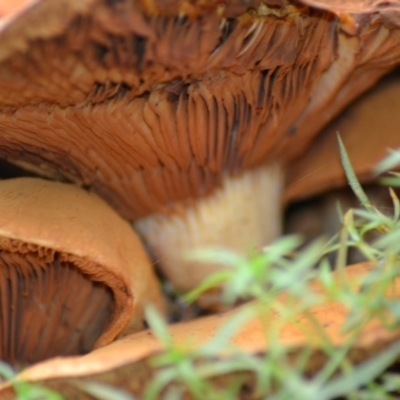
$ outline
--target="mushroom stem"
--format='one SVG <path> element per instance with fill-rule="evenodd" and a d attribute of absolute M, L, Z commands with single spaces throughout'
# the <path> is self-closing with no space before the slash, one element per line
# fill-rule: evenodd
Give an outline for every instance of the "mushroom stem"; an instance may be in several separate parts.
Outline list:
<path fill-rule="evenodd" d="M 245 172 L 238 176 L 225 178 L 221 187 L 208 196 L 197 200 L 190 206 L 174 205 L 174 211 L 168 215 L 158 214 L 140 219 L 134 224 L 147 243 L 154 258 L 170 281 L 174 283 L 176 289 L 186 291 L 198 285 L 204 278 L 222 267 L 221 265 L 189 261 L 186 253 L 191 250 L 200 250 L 209 247 L 222 247 L 241 252 L 245 252 L 265 245 L 280 234 L 281 229 L 280 197 L 283 184 L 281 170 L 278 165 L 267 165 Z"/>

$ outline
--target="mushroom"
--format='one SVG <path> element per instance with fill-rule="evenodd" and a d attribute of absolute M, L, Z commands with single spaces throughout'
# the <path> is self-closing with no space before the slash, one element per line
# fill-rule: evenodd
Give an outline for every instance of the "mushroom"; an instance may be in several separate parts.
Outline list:
<path fill-rule="evenodd" d="M 302 157 L 289 163 L 286 170 L 286 183 L 284 199 L 285 203 L 317 195 L 327 190 L 342 187 L 347 182 L 340 158 L 336 133 L 339 132 L 344 143 L 353 168 L 362 183 L 372 183 L 376 177 L 372 174 L 378 162 L 388 155 L 388 150 L 400 147 L 400 116 L 398 112 L 400 108 L 400 79 L 399 70 L 386 77 L 377 85 L 348 108 L 336 119 L 324 129 L 307 150 Z"/>
<path fill-rule="evenodd" d="M 124 217 L 133 222 L 168 279 L 180 290 L 190 289 L 218 266 L 187 261 L 184 256 L 185 250 L 210 246 L 226 246 L 242 252 L 264 245 L 280 233 L 280 197 L 282 189 L 282 165 L 302 153 L 313 138 L 328 121 L 400 61 L 400 30 L 393 10 L 398 4 L 361 1 L 328 3 L 323 1 L 260 0 L 219 2 L 163 1 L 156 0 L 140 1 L 62 0 L 51 2 L 29 1 L 29 7 L 0 21 L 0 157 L 46 177 L 76 183 L 100 195 Z"/>
<path fill-rule="evenodd" d="M 117 385 L 140 397 L 145 387 L 145 382 L 154 378 L 148 362 L 149 357 L 157 354 L 164 349 L 163 344 L 150 332 L 144 331 L 126 337 L 81 357 L 61 357 L 33 365 L 18 375 L 16 381 L 43 382 L 64 394 L 68 393 L 71 398 L 85 398 L 83 392 L 76 393 L 79 380 L 91 382 L 99 381 Z M 270 308 L 264 308 L 261 314 L 245 323 L 238 332 L 234 333 L 229 343 L 235 347 L 226 346 L 220 349 L 216 357 L 230 357 L 237 349 L 254 354 L 268 353 L 269 345 L 265 329 L 274 329 L 279 330 L 278 341 L 296 357 L 305 348 L 312 349 L 313 355 L 309 357 L 304 371 L 313 374 L 325 361 L 327 339 L 334 346 L 338 348 L 348 341 L 349 332 L 344 333 L 343 326 L 349 311 L 343 303 L 330 301 L 330 296 L 320 281 L 310 282 L 310 288 L 316 293 L 327 295 L 326 300 L 317 305 L 311 307 L 298 315 L 294 321 L 283 324 L 276 313 L 272 313 Z M 353 339 L 353 346 L 348 354 L 351 362 L 358 363 L 376 355 L 383 349 L 400 338 L 400 331 L 398 327 L 388 331 L 388 324 L 377 316 L 364 325 Z M 170 327 L 171 338 L 177 344 L 185 343 L 188 349 L 195 349 L 202 344 L 212 340 L 221 328 L 241 310 L 237 309 L 220 315 L 205 317 L 192 321 L 175 324 Z M 370 262 L 351 266 L 345 269 L 345 276 L 333 275 L 333 279 L 345 279 L 355 293 L 359 290 L 362 279 L 375 267 Z M 392 300 L 400 295 L 400 281 L 396 279 L 387 296 Z M 12 394 L 13 389 L 9 382 L 0 386 L 0 393 L 3 399 Z M 232 373 L 223 384 L 229 384 L 229 379 L 237 381 L 237 374 Z M 288 294 L 282 293 L 276 301 L 283 302 Z M 323 335 L 316 325 L 325 327 Z M 247 376 L 247 381 L 252 385 L 251 376 Z"/>
<path fill-rule="evenodd" d="M 139 239 L 130 226 L 94 193 L 90 194 L 74 185 L 31 178 L 0 180 L 0 359 L 19 366 L 39 361 L 57 355 L 79 355 L 109 343 L 124 332 L 132 332 L 141 329 L 143 324 L 143 306 L 151 302 L 162 311 L 163 303 L 159 288 L 148 258 Z"/>

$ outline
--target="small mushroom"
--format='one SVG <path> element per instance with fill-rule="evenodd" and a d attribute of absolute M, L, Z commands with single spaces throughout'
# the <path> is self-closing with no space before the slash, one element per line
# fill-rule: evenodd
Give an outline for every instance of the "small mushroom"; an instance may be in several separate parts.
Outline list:
<path fill-rule="evenodd" d="M 78 379 L 111 383 L 140 396 L 145 387 L 146 380 L 153 379 L 154 373 L 145 361 L 151 356 L 163 351 L 163 344 L 148 330 L 126 337 L 94 351 L 82 357 L 61 357 L 36 364 L 22 372 L 16 379 L 32 382 L 44 382 L 48 385 L 55 387 L 62 393 L 72 393 Z M 273 329 L 274 325 L 280 327 L 278 340 L 282 346 L 292 350 L 294 357 L 304 348 L 312 349 L 313 356 L 309 356 L 305 371 L 312 374 L 324 363 L 326 358 L 325 347 L 328 339 L 336 348 L 342 346 L 350 336 L 342 329 L 349 311 L 343 303 L 330 301 L 327 294 L 327 301 L 311 307 L 303 314 L 299 314 L 296 319 L 283 325 L 277 314 L 272 313 L 270 308 L 263 310 L 262 315 L 249 320 L 230 340 L 230 344 L 246 352 L 257 354 L 268 352 L 269 345 L 265 329 Z M 212 340 L 221 328 L 241 310 L 236 309 L 223 314 L 201 318 L 197 320 L 171 325 L 170 331 L 173 342 L 179 345 L 184 344 L 187 349 L 195 349 L 202 344 Z M 354 344 L 348 354 L 351 362 L 358 363 L 375 355 L 391 343 L 400 338 L 400 329 L 388 330 L 387 325 L 378 317 L 367 322 L 354 338 Z M 356 293 L 360 289 L 360 281 L 375 267 L 370 263 L 363 263 L 346 268 L 344 277 Z M 392 300 L 400 295 L 400 281 L 396 279 L 388 295 Z M 228 346 L 220 349 L 216 357 L 229 357 L 233 348 Z M 9 382 L 0 387 L 1 396 L 11 395 L 12 388 Z M 310 284 L 315 293 L 324 294 L 326 289 L 316 281 Z M 283 293 L 277 300 L 281 304 L 287 294 Z M 324 335 L 315 325 L 324 327 Z M 78 398 L 86 398 L 81 393 Z M 238 380 L 233 373 L 231 378 Z M 249 376 L 250 385 L 254 384 Z M 314 319 L 311 323 L 310 314 Z M 112 370 L 119 373 L 112 374 Z M 68 383 L 72 377 L 72 383 Z"/>
<path fill-rule="evenodd" d="M 282 165 L 302 153 L 319 130 L 349 103 L 400 62 L 400 30 L 386 3 L 358 1 L 350 8 L 337 0 L 330 8 L 327 2 L 274 0 L 235 0 L 227 2 L 159 1 L 59 0 L 55 2 L 38 0 L 30 3 L 27 8 L 0 21 L 0 157 L 44 176 L 76 183 L 100 195 L 123 216 L 134 223 L 169 280 L 180 290 L 190 289 L 217 266 L 192 263 L 183 258 L 185 250 L 213 245 L 229 247 L 241 251 L 263 246 L 280 233 L 280 196 L 282 189 Z"/>
<path fill-rule="evenodd" d="M 139 239 L 128 224 L 94 193 L 90 194 L 73 185 L 30 178 L 19 178 L 0 181 L 0 359 L 16 365 L 25 365 L 57 355 L 73 355 L 86 353 L 92 349 L 108 344 L 125 330 L 132 331 L 142 328 L 144 304 L 151 302 L 162 310 L 162 298 L 148 258 Z"/>
<path fill-rule="evenodd" d="M 325 128 L 303 155 L 289 164 L 286 171 L 286 185 L 284 197 L 285 203 L 317 195 L 329 189 L 343 187 L 347 182 L 340 158 L 336 132 L 339 132 L 346 148 L 353 168 L 362 183 L 372 183 L 376 178 L 373 173 L 378 162 L 388 155 L 388 150 L 398 148 L 400 144 L 400 116 L 398 111 L 400 107 L 400 72 L 396 70 L 353 104 L 335 120 Z"/>

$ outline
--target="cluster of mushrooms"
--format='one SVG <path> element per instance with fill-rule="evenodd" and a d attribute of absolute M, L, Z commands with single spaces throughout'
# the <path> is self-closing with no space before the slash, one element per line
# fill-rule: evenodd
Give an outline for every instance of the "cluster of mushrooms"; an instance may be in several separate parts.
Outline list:
<path fill-rule="evenodd" d="M 368 122 L 362 130 L 350 125 L 363 117 L 340 121 L 321 133 L 322 129 L 350 103 L 400 63 L 400 2 L 396 0 L 221 0 L 29 0 L 13 2 L 0 2 L 0 158 L 6 167 L 18 171 L 19 177 L 0 180 L 0 358 L 18 367 L 61 356 L 29 367 L 20 378 L 37 381 L 101 374 L 144 359 L 162 349 L 160 343 L 147 331 L 136 333 L 145 327 L 144 308 L 149 303 L 165 314 L 165 302 L 154 269 L 154 263 L 175 289 L 184 293 L 221 266 L 187 261 L 186 250 L 217 246 L 243 252 L 262 247 L 281 233 L 282 204 L 344 182 L 334 135 L 339 123 L 356 170 L 363 179 L 370 180 L 372 167 L 385 150 L 400 145 L 400 137 L 394 127 L 385 139 L 373 133 Z M 178 341 L 189 332 L 199 332 L 199 340 L 207 340 L 233 311 L 222 317 L 209 317 L 171 326 L 172 336 Z M 268 346 L 256 319 L 231 339 L 236 345 L 252 352 L 264 352 Z M 328 332 L 340 343 L 339 329 L 346 311 L 331 303 L 328 309 L 314 310 L 318 318 L 330 318 Z M 384 116 L 386 94 L 373 104 L 381 111 L 375 113 L 356 104 L 354 114 Z M 288 326 L 283 341 L 289 345 L 299 345 L 309 340 Z M 395 104 L 400 95 L 399 82 L 387 85 Z M 380 344 L 395 338 L 378 327 Z M 202 298 L 203 307 L 216 307 L 214 296 Z M 349 274 L 364 273 L 371 265 L 349 268 Z M 359 347 L 374 348 L 367 332 Z M 4 385 L 0 395 L 13 397 L 12 386 Z"/>

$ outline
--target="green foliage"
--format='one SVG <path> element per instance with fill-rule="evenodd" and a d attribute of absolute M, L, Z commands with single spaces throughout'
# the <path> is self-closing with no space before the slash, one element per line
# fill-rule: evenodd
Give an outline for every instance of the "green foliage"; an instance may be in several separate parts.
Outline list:
<path fill-rule="evenodd" d="M 73 385 L 81 390 L 81 392 L 86 393 L 90 395 L 94 398 L 100 400 L 136 400 L 133 396 L 126 392 L 113 386 L 93 381 L 94 382 L 82 381 L 74 380 L 69 383 Z"/>
<path fill-rule="evenodd" d="M 0 361 L 0 375 L 7 380 L 11 382 L 13 386 L 18 400 L 63 400 L 64 398 L 59 394 L 47 388 L 37 385 L 31 384 L 21 381 L 15 380 L 15 373 L 10 366 Z"/>

